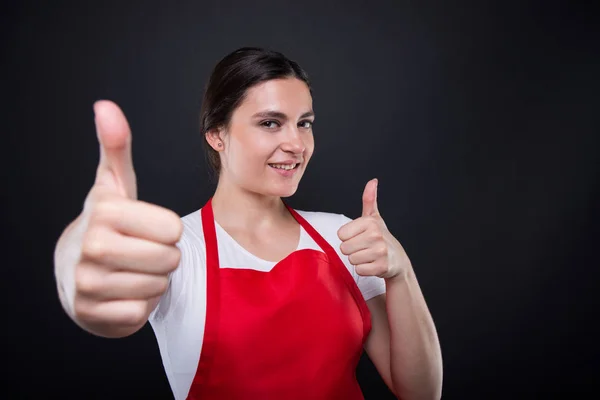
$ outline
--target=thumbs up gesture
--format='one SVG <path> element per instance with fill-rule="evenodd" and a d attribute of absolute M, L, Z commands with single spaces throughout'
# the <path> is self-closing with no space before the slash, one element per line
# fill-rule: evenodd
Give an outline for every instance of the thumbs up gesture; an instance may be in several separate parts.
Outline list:
<path fill-rule="evenodd" d="M 156 205 L 137 200 L 136 176 L 133 166 L 131 150 L 132 137 L 128 123 L 120 108 L 112 102 L 101 101 L 94 104 L 96 127 L 100 150 L 100 159 L 94 184 L 85 200 L 82 213 L 65 231 L 59 240 L 55 252 L 55 273 L 63 306 L 71 318 L 84 329 L 99 336 L 118 337 L 133 333 L 144 325 L 149 315 L 168 286 L 168 274 L 177 267 L 180 259 L 180 252 L 176 245 L 184 229 L 180 218 L 175 212 Z"/>
<path fill-rule="evenodd" d="M 403 248 L 396 238 L 390 233 L 378 210 L 377 201 L 377 179 L 373 179 L 366 184 L 363 194 L 363 209 L 361 217 L 347 223 L 338 230 L 338 236 L 342 242 L 340 248 L 341 252 L 349 257 L 350 263 L 354 265 L 358 275 L 365 276 L 376 276 L 387 279 L 393 278 L 404 275 L 410 266 L 410 262 Z"/>

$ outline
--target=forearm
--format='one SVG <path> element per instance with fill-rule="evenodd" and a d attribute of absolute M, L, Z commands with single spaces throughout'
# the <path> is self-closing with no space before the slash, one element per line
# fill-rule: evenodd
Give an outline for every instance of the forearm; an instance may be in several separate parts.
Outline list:
<path fill-rule="evenodd" d="M 431 400 L 441 398 L 442 380 L 442 361 L 440 345 L 434 323 L 429 311 L 413 270 L 411 266 L 405 274 L 386 280 L 386 303 L 390 332 L 390 364 L 392 380 L 397 396 L 402 400 Z"/>

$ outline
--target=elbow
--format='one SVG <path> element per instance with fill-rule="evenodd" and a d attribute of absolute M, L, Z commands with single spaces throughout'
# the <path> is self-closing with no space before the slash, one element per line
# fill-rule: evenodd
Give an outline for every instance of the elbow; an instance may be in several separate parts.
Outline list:
<path fill-rule="evenodd" d="M 442 392 L 440 388 L 440 390 L 436 390 L 424 391 L 417 393 L 404 394 L 393 391 L 395 397 L 399 400 L 440 400 L 442 396 Z"/>
<path fill-rule="evenodd" d="M 440 400 L 441 398 L 441 390 L 438 392 L 425 393 L 406 395 L 400 395 L 396 393 L 394 393 L 396 398 L 399 400 Z"/>
<path fill-rule="evenodd" d="M 417 380 L 418 382 L 413 381 L 410 386 L 406 384 L 406 376 L 402 382 L 398 379 L 392 379 L 392 391 L 398 400 L 440 400 L 442 397 L 442 377 L 440 373 L 438 376 L 431 376 L 427 379 Z"/>

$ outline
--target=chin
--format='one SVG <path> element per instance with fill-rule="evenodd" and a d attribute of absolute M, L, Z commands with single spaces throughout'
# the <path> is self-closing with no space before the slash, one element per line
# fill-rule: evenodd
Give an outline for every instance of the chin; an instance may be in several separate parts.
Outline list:
<path fill-rule="evenodd" d="M 283 198 L 291 197 L 292 196 L 297 192 L 298 186 L 297 184 L 293 185 L 287 185 L 284 187 L 274 188 L 270 190 L 265 191 L 267 195 L 271 196 L 275 196 Z"/>
<path fill-rule="evenodd" d="M 275 191 L 273 195 L 283 198 L 285 198 L 293 196 L 297 191 L 297 186 L 293 187 L 295 188 L 284 189 L 276 191 Z"/>
<path fill-rule="evenodd" d="M 275 197 L 279 197 L 284 198 L 293 196 L 297 192 L 298 186 L 297 184 L 295 185 L 279 185 L 279 187 L 272 187 L 274 186 L 267 187 L 263 186 L 255 187 L 246 187 L 246 190 L 262 196 Z"/>
<path fill-rule="evenodd" d="M 285 198 L 290 197 L 294 195 L 296 192 L 296 190 L 292 191 L 286 192 L 278 195 L 280 196 L 278 197 Z"/>

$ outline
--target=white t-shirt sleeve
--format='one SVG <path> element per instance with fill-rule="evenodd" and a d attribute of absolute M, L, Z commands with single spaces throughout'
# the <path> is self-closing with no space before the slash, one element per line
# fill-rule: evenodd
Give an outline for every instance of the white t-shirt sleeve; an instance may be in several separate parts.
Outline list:
<path fill-rule="evenodd" d="M 355 268 L 349 261 L 348 257 L 342 253 L 340 247 L 342 241 L 338 239 L 336 243 L 338 245 L 334 247 L 336 251 L 346 266 L 351 272 L 366 302 L 370 299 L 386 292 L 385 279 L 375 276 L 361 276 L 356 273 Z M 337 230 L 353 220 L 340 213 L 339 215 L 339 225 L 336 230 L 336 238 L 337 236 Z"/>
<path fill-rule="evenodd" d="M 180 302 L 184 302 L 183 296 L 187 289 L 184 284 L 190 281 L 191 276 L 194 265 L 192 258 L 198 255 L 192 249 L 194 241 L 193 234 L 188 225 L 190 221 L 189 217 L 182 219 L 184 226 L 182 235 L 180 239 L 176 244 L 180 251 L 181 255 L 179 264 L 177 268 L 169 274 L 169 283 L 167 289 L 163 294 L 157 306 L 149 316 L 149 320 L 159 322 L 167 319 L 174 312 L 173 310 L 178 306 Z"/>

